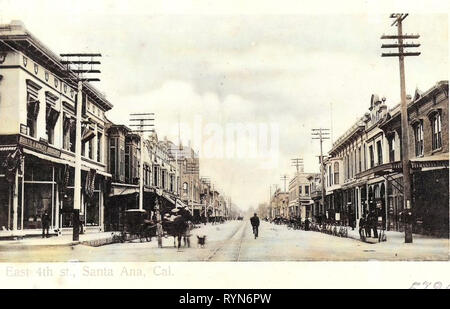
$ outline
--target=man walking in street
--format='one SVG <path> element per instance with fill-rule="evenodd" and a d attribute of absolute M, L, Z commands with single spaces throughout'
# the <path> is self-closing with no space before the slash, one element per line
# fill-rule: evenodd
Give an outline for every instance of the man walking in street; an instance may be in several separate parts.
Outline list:
<path fill-rule="evenodd" d="M 260 221 L 256 213 L 254 213 L 254 215 L 250 220 L 253 230 L 254 236 L 255 234 L 255 240 L 258 236 L 258 229 L 260 222 Z"/>

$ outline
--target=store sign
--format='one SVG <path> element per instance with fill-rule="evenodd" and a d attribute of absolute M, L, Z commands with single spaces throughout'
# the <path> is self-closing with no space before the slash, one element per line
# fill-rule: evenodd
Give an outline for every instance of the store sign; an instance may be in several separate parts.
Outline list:
<path fill-rule="evenodd" d="M 20 136 L 19 139 L 19 144 L 36 151 L 55 157 L 60 157 L 61 155 L 61 151 L 46 144 L 32 139 L 24 136 Z"/>

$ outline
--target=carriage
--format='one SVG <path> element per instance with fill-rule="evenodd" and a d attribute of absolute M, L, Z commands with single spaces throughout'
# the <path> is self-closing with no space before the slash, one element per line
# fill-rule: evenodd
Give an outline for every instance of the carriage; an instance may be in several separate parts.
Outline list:
<path fill-rule="evenodd" d="M 138 239 L 142 242 L 143 241 L 151 241 L 152 237 L 156 236 L 156 225 L 150 220 L 148 220 L 148 214 L 146 210 L 136 209 L 129 209 L 124 212 L 125 221 L 120 235 L 118 241 L 123 242 Z"/>

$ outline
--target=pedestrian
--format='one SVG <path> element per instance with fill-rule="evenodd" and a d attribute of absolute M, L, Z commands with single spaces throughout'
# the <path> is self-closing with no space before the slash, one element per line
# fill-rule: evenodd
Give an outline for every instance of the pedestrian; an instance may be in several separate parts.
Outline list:
<path fill-rule="evenodd" d="M 376 210 L 372 210 L 371 215 L 371 221 L 370 219 L 371 225 L 372 230 L 373 228 L 373 233 L 375 238 L 378 238 L 377 225 L 377 215 L 375 211 Z"/>
<path fill-rule="evenodd" d="M 365 228 L 365 223 L 366 225 L 365 221 L 364 214 L 359 220 L 359 234 L 362 239 L 365 240 L 365 234 L 364 236 Z"/>
<path fill-rule="evenodd" d="M 42 238 L 49 237 L 49 234 L 50 220 L 51 222 L 50 217 L 47 211 L 46 209 L 43 214 L 41 219 L 42 225 Z"/>
<path fill-rule="evenodd" d="M 364 225 L 366 236 L 367 237 L 371 237 L 371 233 L 370 218 L 369 214 L 365 213 L 364 216 Z"/>
<path fill-rule="evenodd" d="M 309 231 L 310 222 L 308 217 L 307 219 L 306 217 L 305 224 L 305 231 Z"/>
<path fill-rule="evenodd" d="M 252 226 L 253 232 L 255 236 L 255 240 L 258 236 L 258 230 L 260 222 L 260 221 L 256 213 L 254 213 L 254 215 L 250 220 Z"/>

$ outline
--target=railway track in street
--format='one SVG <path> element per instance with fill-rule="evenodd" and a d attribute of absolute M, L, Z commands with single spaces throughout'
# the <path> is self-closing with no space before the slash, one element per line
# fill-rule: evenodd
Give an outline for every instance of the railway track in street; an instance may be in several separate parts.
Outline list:
<path fill-rule="evenodd" d="M 241 253 L 242 243 L 245 237 L 248 226 L 248 222 L 245 222 L 237 228 L 235 232 L 226 240 L 219 246 L 212 251 L 204 261 L 239 261 Z"/>

